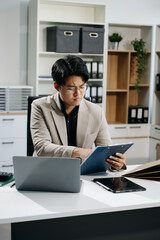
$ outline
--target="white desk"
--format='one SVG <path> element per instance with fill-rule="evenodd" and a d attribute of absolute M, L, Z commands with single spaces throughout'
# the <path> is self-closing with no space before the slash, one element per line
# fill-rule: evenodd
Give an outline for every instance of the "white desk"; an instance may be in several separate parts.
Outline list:
<path fill-rule="evenodd" d="M 137 239 L 149 239 L 154 230 L 154 240 L 160 239 L 160 182 L 136 179 L 131 179 L 135 182 L 145 187 L 147 190 L 143 192 L 113 194 L 94 183 L 89 180 L 93 177 L 84 176 L 80 193 L 70 193 L 18 192 L 15 188 L 5 187 L 0 188 L 0 222 L 1 226 L 7 226 L 5 224 L 11 224 L 12 230 L 12 238 L 17 240 L 22 239 L 37 240 L 46 239 L 65 239 L 80 239 L 107 239 L 118 239 L 128 240 Z M 128 166 L 127 170 L 119 172 L 108 172 L 105 177 L 119 176 L 123 173 L 135 167 L 136 166 Z M 157 239 L 155 235 L 157 232 Z"/>

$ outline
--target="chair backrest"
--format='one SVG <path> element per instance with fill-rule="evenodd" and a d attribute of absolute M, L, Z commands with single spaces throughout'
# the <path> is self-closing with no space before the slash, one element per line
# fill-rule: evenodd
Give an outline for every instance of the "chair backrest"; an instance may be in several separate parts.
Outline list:
<path fill-rule="evenodd" d="M 31 105 L 33 101 L 34 100 L 42 97 L 44 96 L 29 96 L 28 98 L 28 102 L 27 117 L 27 156 L 32 156 L 34 151 L 33 141 L 32 140 L 30 126 L 31 109 Z"/>

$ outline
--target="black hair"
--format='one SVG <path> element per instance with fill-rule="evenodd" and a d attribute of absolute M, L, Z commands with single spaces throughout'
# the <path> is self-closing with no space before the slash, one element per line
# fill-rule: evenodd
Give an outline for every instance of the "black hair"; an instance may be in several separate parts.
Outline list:
<path fill-rule="evenodd" d="M 75 75 L 76 76 L 80 76 L 82 77 L 84 82 L 87 82 L 89 78 L 89 75 L 87 67 L 84 61 L 79 57 L 72 55 L 67 55 L 66 57 L 58 60 L 53 64 L 52 69 L 52 75 L 53 81 L 54 81 L 60 86 L 65 85 L 65 82 L 67 77 Z"/>

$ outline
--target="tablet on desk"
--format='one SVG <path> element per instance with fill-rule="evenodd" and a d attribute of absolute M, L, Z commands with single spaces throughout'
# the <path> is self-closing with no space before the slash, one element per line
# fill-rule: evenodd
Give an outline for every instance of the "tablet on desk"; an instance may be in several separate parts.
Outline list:
<path fill-rule="evenodd" d="M 97 146 L 94 151 L 81 165 L 81 175 L 89 174 L 99 172 L 103 172 L 107 170 L 110 166 L 110 165 L 106 163 L 106 159 L 110 157 L 111 155 L 113 156 L 117 153 L 125 153 L 133 144 L 133 142 L 129 142 L 129 143 L 118 144 L 107 146 Z"/>
<path fill-rule="evenodd" d="M 114 178 L 97 178 L 93 179 L 93 183 L 94 182 L 101 186 L 109 191 L 113 192 L 114 193 L 133 192 L 138 191 L 143 191 L 147 190 L 143 187 L 131 181 L 126 178 L 122 177 L 116 177 Z"/>

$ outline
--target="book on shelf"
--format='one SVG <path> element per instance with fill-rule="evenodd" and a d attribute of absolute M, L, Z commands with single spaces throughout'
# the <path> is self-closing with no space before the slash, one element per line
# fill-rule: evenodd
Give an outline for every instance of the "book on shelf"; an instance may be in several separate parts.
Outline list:
<path fill-rule="evenodd" d="M 123 176 L 128 177 L 138 178 L 151 180 L 155 180 L 160 181 L 160 160 L 155 160 L 157 161 L 154 161 L 147 163 L 141 165 L 137 167 L 131 171 L 123 175 Z"/>
<path fill-rule="evenodd" d="M 148 123 L 148 120 L 149 110 L 148 106 L 129 106 L 129 112 L 128 119 L 128 123 Z"/>
<path fill-rule="evenodd" d="M 102 103 L 102 100 L 103 90 L 102 86 L 96 85 L 91 85 L 93 86 L 88 86 L 87 90 L 85 94 L 85 98 L 91 101 L 91 102 L 98 103 Z"/>

